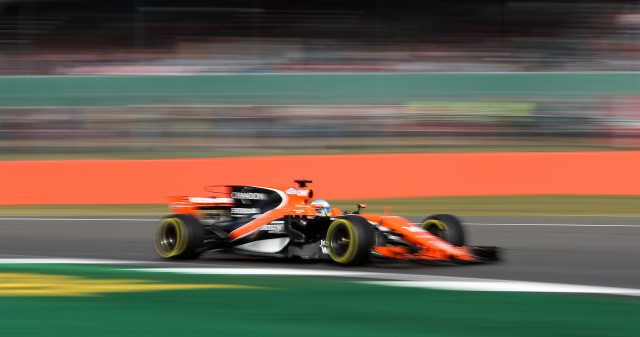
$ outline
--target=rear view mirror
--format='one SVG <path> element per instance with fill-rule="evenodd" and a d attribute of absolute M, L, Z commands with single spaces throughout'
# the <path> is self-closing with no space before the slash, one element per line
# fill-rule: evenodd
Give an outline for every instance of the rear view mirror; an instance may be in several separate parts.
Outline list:
<path fill-rule="evenodd" d="M 359 214 L 362 208 L 363 209 L 367 207 L 367 205 L 363 203 L 359 203 L 361 204 L 357 204 L 357 210 L 353 213 L 358 214 Z"/>

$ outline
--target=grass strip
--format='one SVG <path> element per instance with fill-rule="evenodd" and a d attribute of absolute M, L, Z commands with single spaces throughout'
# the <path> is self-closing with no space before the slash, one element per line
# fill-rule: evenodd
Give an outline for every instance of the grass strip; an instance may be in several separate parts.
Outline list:
<path fill-rule="evenodd" d="M 640 147 L 626 146 L 570 145 L 511 145 L 507 146 L 495 145 L 472 145 L 412 146 L 338 146 L 330 148 L 266 148 L 262 149 L 246 148 L 218 150 L 214 151 L 208 150 L 179 149 L 160 151 L 151 148 L 137 149 L 109 148 L 101 150 L 94 148 L 89 149 L 85 152 L 79 151 L 76 147 L 59 149 L 55 147 L 49 148 L 39 147 L 39 152 L 26 152 L 11 151 L 5 148 L 0 155 L 0 161 L 58 160 L 103 160 L 168 159 L 201 158 L 224 158 L 247 157 L 304 155 L 332 155 L 410 153 L 471 153 L 494 152 L 580 152 L 603 151 L 625 151 L 638 150 Z M 15 148 L 15 145 L 4 147 Z"/>
<path fill-rule="evenodd" d="M 332 206 L 347 210 L 354 210 L 357 203 L 364 203 L 368 205 L 365 212 L 374 213 L 384 213 L 386 209 L 389 214 L 396 214 L 410 216 L 414 216 L 438 213 L 450 213 L 463 216 L 484 215 L 490 216 L 545 215 L 581 215 L 588 216 L 592 215 L 613 216 L 640 216 L 640 196 L 580 195 L 544 195 L 542 196 L 488 196 L 466 197 L 438 197 L 395 199 L 379 199 L 343 200 L 331 202 Z M 149 205 L 40 205 L 0 206 L 0 216 L 6 217 L 19 216 L 137 216 L 160 217 L 168 212 L 166 205 L 156 204 Z"/>
<path fill-rule="evenodd" d="M 4 284 L 5 296 L 0 297 L 3 336 L 95 336 L 143 337 L 208 336 L 303 336 L 307 337 L 342 336 L 386 337 L 391 336 L 430 336 L 445 337 L 478 336 L 496 337 L 579 336 L 604 336 L 637 337 L 640 331 L 637 318 L 640 314 L 638 299 L 573 294 L 511 293 L 448 291 L 390 287 L 357 283 L 349 280 L 318 277 L 301 277 L 226 275 L 195 275 L 144 273 L 101 266 L 29 265 L 0 265 L 0 280 L 12 279 Z M 228 284 L 245 286 L 236 288 L 209 288 L 155 291 L 135 291 L 119 292 L 107 291 L 115 284 L 155 284 L 159 286 L 174 284 L 189 286 L 196 284 Z M 10 290 L 33 287 L 46 291 L 38 296 L 11 295 Z M 103 291 L 93 294 L 77 294 L 66 290 L 76 286 Z M 65 279 L 74 281 L 52 282 Z"/>

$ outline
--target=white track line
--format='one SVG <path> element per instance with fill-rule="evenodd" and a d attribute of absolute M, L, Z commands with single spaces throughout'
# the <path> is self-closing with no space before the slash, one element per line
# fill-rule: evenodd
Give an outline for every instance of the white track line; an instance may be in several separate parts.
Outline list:
<path fill-rule="evenodd" d="M 318 269 L 268 268 L 127 268 L 122 270 L 157 273 L 212 275 L 303 276 L 316 276 L 369 279 L 378 279 L 374 281 L 357 281 L 357 283 L 385 286 L 435 289 L 442 290 L 498 292 L 570 293 L 618 295 L 623 296 L 640 296 L 640 289 L 551 283 L 489 279 L 422 275 L 350 271 Z M 144 261 L 135 261 L 63 258 L 0 258 L 0 264 L 107 264 L 114 265 L 148 263 Z"/>
<path fill-rule="evenodd" d="M 494 292 L 525 292 L 548 293 L 567 293 L 600 294 L 630 296 L 640 296 L 640 289 L 578 285 L 536 282 L 499 280 L 477 280 L 471 279 L 468 281 L 367 281 L 361 283 L 389 286 L 433 289 L 444 290 L 469 291 Z"/>
<path fill-rule="evenodd" d="M 386 273 L 378 273 L 351 271 L 332 270 L 320 269 L 304 269 L 282 268 L 142 268 L 138 269 L 132 269 L 137 271 L 146 272 L 173 273 L 199 275 L 259 275 L 282 276 L 322 276 L 345 277 L 357 277 L 370 278 L 375 275 L 379 274 L 383 275 Z"/>
<path fill-rule="evenodd" d="M 630 224 L 581 224 L 559 223 L 506 223 L 502 224 L 496 223 L 465 223 L 472 226 L 510 226 L 514 227 L 523 226 L 557 227 L 617 227 L 640 228 L 640 224 L 636 225 Z M 120 221 L 143 222 L 157 222 L 159 219 L 145 218 L 67 218 L 45 217 L 1 217 L 0 221 Z"/>
<path fill-rule="evenodd" d="M 146 268 L 144 269 L 132 269 L 137 271 L 150 272 L 207 275 L 256 275 L 261 276 L 265 275 L 276 276 L 319 276 L 376 279 L 384 279 L 388 281 L 357 281 L 359 283 L 386 286 L 420 288 L 444 290 L 470 291 L 507 292 L 561 293 L 603 294 L 610 295 L 633 296 L 640 296 L 640 289 L 551 283 L 520 281 L 439 276 L 366 272 L 330 270 L 309 270 L 277 268 Z"/>
<path fill-rule="evenodd" d="M 559 223 L 502 223 L 504 224 L 496 223 L 478 223 L 471 222 L 467 223 L 464 223 L 464 225 L 475 226 L 511 226 L 515 227 L 522 226 L 529 226 L 552 227 L 623 227 L 640 228 L 640 223 L 639 225 L 627 224 L 581 224 Z M 420 223 L 411 223 L 415 225 L 420 225 Z"/>
<path fill-rule="evenodd" d="M 127 264 L 144 264 L 149 263 L 151 264 L 159 262 L 147 261 L 116 260 L 102 259 L 74 258 L 0 258 L 0 264 L 98 264 L 103 265 L 110 264 L 114 265 Z"/>
<path fill-rule="evenodd" d="M 155 222 L 159 219 L 141 218 L 59 218 L 51 217 L 53 218 L 37 217 L 4 217 L 0 219 L 0 221 L 125 221 L 148 222 Z"/>
<path fill-rule="evenodd" d="M 471 280 L 477 280 L 469 278 L 445 276 L 381 272 L 368 272 L 341 270 L 325 269 L 309 269 L 277 268 L 272 267 L 268 268 L 226 267 L 220 267 L 212 268 L 204 267 L 190 268 L 168 267 L 155 267 L 153 268 L 144 268 L 128 269 L 142 272 L 159 273 L 170 273 L 200 275 L 231 275 L 282 276 L 316 276 L 339 277 L 383 280 L 404 281 L 423 281 L 427 280 L 434 281 L 445 281 L 454 280 L 458 281 Z"/>
<path fill-rule="evenodd" d="M 537 223 L 509 223 L 505 224 L 487 223 L 465 223 L 473 226 L 524 226 L 559 227 L 631 227 L 640 228 L 640 225 L 624 224 L 570 224 L 554 223 L 556 224 L 548 223 L 541 224 Z"/>
<path fill-rule="evenodd" d="M 420 71 L 416 72 L 396 71 L 377 72 L 365 71 L 360 72 L 356 71 L 329 71 L 325 72 L 321 71 L 302 71 L 280 72 L 267 71 L 265 72 L 215 72 L 206 74 L 190 75 L 160 75 L 164 77 L 178 77 L 187 78 L 225 76 L 252 77 L 263 76 L 274 76 L 286 77 L 290 75 L 298 76 L 303 75 L 325 76 L 330 75 L 371 75 L 376 76 L 399 75 L 421 75 L 444 74 L 480 75 L 485 74 L 495 74 L 509 76 L 516 74 L 543 75 L 556 74 L 640 74 L 638 71 L 601 71 L 594 70 L 590 71 L 479 71 L 475 72 L 461 71 Z M 80 78 L 100 78 L 105 76 L 97 75 L 3 75 L 4 78 Z M 151 78 L 157 75 L 117 75 L 114 77 L 141 78 Z"/>

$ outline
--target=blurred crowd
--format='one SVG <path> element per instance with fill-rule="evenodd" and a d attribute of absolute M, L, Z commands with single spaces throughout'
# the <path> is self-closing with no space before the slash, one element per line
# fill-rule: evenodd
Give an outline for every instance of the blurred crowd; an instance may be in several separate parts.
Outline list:
<path fill-rule="evenodd" d="M 42 109 L 30 108 L 0 108 L 0 153 L 11 158 L 25 156 L 72 156 L 160 157 L 221 156 L 232 155 L 373 152 L 504 151 L 607 149 L 640 147 L 640 98 L 604 101 L 552 100 L 534 102 L 474 101 L 426 101 L 405 105 L 257 106 L 230 106 L 222 107 L 200 106 L 170 107 L 154 106 L 142 107 L 62 107 Z"/>
<path fill-rule="evenodd" d="M 543 1 L 401 0 L 311 0 L 299 1 L 277 0 L 91 0 L 1 0 L 0 5 L 0 75 L 192 75 L 230 73 L 338 73 L 519 72 L 640 71 L 640 1 L 616 0 L 595 2 L 584 0 Z M 492 94 L 465 97 L 446 93 L 375 105 L 363 98 L 352 105 L 328 101 L 323 105 L 270 105 L 239 89 L 234 105 L 225 106 L 184 101 L 175 107 L 153 101 L 153 94 L 140 105 L 120 102 L 120 97 L 111 97 L 108 104 L 99 104 L 75 92 L 52 106 L 29 107 L 29 98 L 52 96 L 45 90 L 35 91 L 25 81 L 17 92 L 0 95 L 0 155 L 0 159 L 24 156 L 69 155 L 193 156 L 275 152 L 296 153 L 329 152 L 551 149 L 575 149 L 587 147 L 640 147 L 640 100 L 631 82 L 622 93 L 604 90 L 598 97 L 574 95 L 573 85 L 564 92 L 542 97 L 534 92 L 516 97 L 501 97 L 499 82 Z M 98 95 L 108 96 L 106 85 L 97 83 L 94 88 Z M 188 84 L 174 95 L 188 95 Z M 393 88 L 400 93 L 407 88 Z"/>
<path fill-rule="evenodd" d="M 98 74 L 115 75 L 202 74 L 227 72 L 394 72 L 471 71 L 581 71 L 602 70 L 617 71 L 640 70 L 640 3 L 636 1 L 560 1 L 552 2 L 530 1 L 444 1 L 436 0 L 322 1 L 248 0 L 226 1 L 98 0 L 89 2 L 72 0 L 30 1 L 5 0 L 0 3 L 0 74 L 18 75 L 35 74 Z"/>

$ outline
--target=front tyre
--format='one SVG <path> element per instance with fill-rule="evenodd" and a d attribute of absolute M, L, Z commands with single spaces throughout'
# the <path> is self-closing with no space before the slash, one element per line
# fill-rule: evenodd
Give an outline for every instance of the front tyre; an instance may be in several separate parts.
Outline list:
<path fill-rule="evenodd" d="M 459 219 L 454 216 L 447 214 L 435 214 L 424 219 L 420 226 L 424 229 L 455 246 L 464 246 L 465 242 L 465 238 L 463 226 Z"/>
<path fill-rule="evenodd" d="M 370 223 L 361 217 L 351 215 L 338 218 L 331 223 L 327 231 L 326 239 L 326 243 L 330 259 L 339 264 L 344 265 L 359 265 L 363 264 L 369 259 L 374 241 L 374 233 Z"/>
<path fill-rule="evenodd" d="M 194 216 L 183 214 L 175 214 L 164 217 L 155 229 L 154 243 L 155 251 L 161 258 L 168 259 L 195 259 L 200 255 L 204 242 L 204 229 L 198 220 Z"/>

